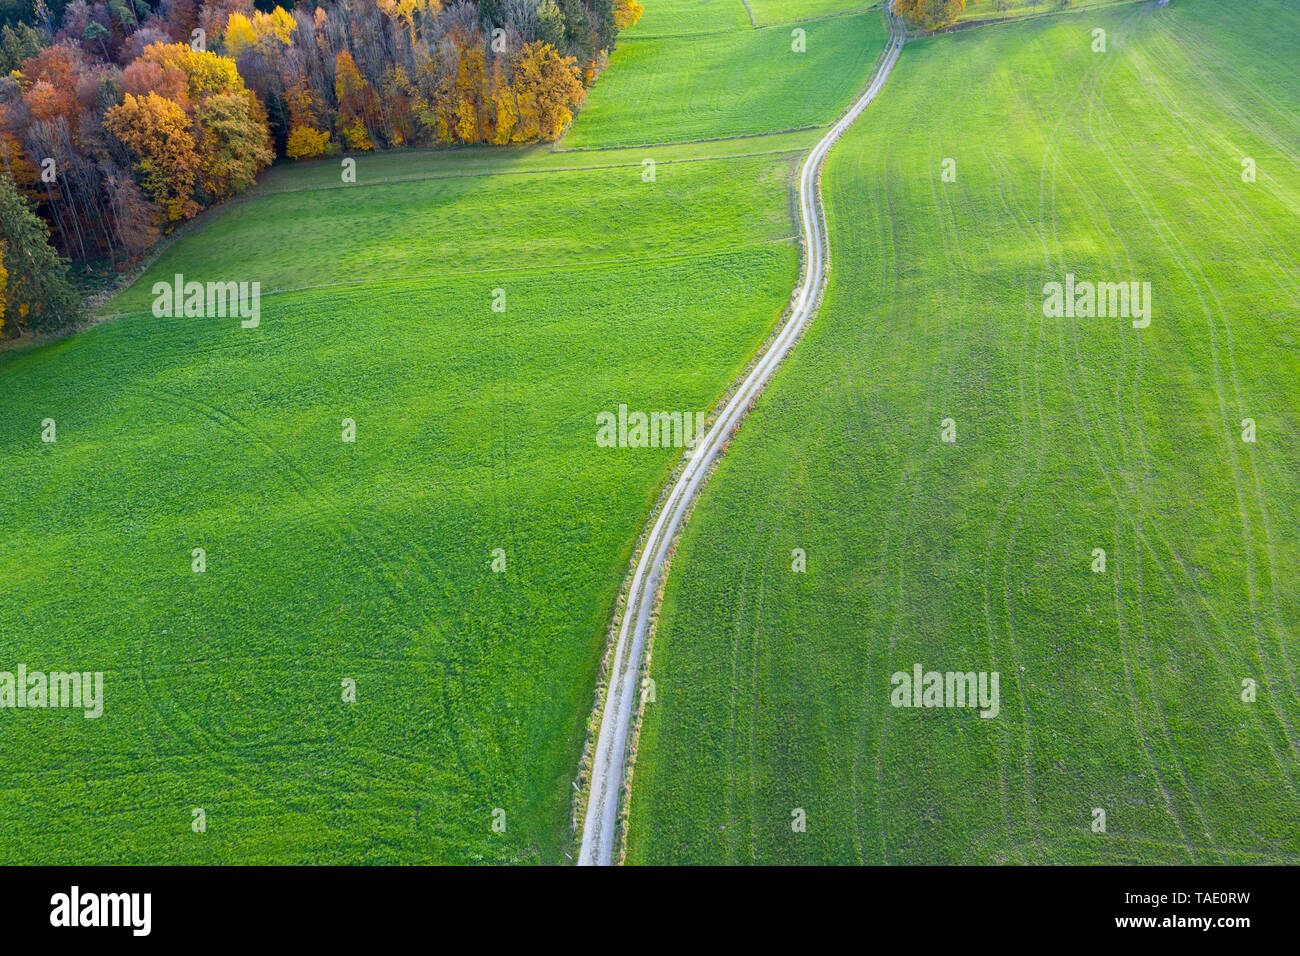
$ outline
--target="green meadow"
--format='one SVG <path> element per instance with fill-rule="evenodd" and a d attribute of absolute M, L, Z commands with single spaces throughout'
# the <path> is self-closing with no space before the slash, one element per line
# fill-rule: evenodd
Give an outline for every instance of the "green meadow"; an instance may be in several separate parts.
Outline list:
<path fill-rule="evenodd" d="M 104 309 L 107 321 L 66 340 L 0 353 L 0 470 L 11 490 L 0 502 L 0 669 L 103 671 L 103 716 L 89 721 L 77 710 L 5 711 L 0 716 L 0 862 L 15 863 L 564 862 L 572 843 L 571 802 L 609 620 L 639 531 L 680 450 L 597 448 L 596 414 L 618 408 L 710 411 L 777 322 L 798 275 L 799 254 L 790 197 L 796 163 L 813 137 L 793 134 L 661 148 L 649 182 L 641 151 L 457 150 L 358 156 L 356 183 L 343 183 L 339 160 L 271 169 L 249 195 L 204 215 Z M 242 329 L 238 318 L 155 318 L 153 287 L 180 272 L 188 281 L 260 282 L 260 327 Z M 878 18 L 843 47 L 878 48 L 885 31 Z M 818 87 L 829 60 L 799 59 L 803 86 Z M 752 104 L 775 116 L 780 104 L 744 100 L 718 114 L 724 126 Z M 862 52 L 862 72 L 833 82 L 861 86 L 873 53 Z M 810 121 L 829 123 L 839 105 L 828 102 Z M 706 23 L 724 4 L 692 5 Z M 628 72 L 620 49 L 608 76 Z M 694 138 L 665 124 L 661 136 Z M 662 69 L 654 57 L 634 69 Z"/>
<path fill-rule="evenodd" d="M 357 157 L 357 182 L 343 182 L 338 160 L 277 165 L 249 193 L 190 224 L 103 311 L 104 322 L 64 340 L 0 352 L 0 669 L 103 671 L 103 716 L 71 710 L 0 710 L 0 863 L 566 863 L 573 848 L 572 799 L 610 619 L 638 537 L 681 451 L 597 447 L 596 414 L 617 409 L 711 411 L 782 316 L 800 271 L 792 186 L 802 155 L 862 87 L 887 39 L 883 14 L 860 0 L 647 0 L 570 131 L 557 145 L 394 152 Z M 657 690 L 640 727 L 627 856 L 631 863 L 1300 863 L 1300 378 L 1300 63 L 1300 11 L 1284 0 L 1045 4 L 979 2 L 964 20 L 1051 14 L 909 41 L 883 93 L 831 152 L 822 183 L 830 230 L 830 283 L 817 318 L 730 445 L 676 548 L 648 668 Z M 260 327 L 242 329 L 238 318 L 155 318 L 153 285 L 185 279 L 261 283 Z M 999 710 L 893 707 L 891 676 L 914 669 L 999 674 Z M 1044 284 L 1150 282 L 1151 318 L 1044 315 Z"/>
<path fill-rule="evenodd" d="M 700 4 L 698 15 L 679 5 L 655 16 L 653 3 L 637 26 L 620 37 L 614 60 L 589 95 L 580 120 L 560 144 L 565 148 L 580 149 L 614 146 L 632 146 L 755 135 L 825 125 L 844 109 L 863 85 L 887 38 L 880 11 L 801 22 L 804 50 L 796 52 L 790 24 L 752 28 L 738 0 L 715 0 Z M 802 2 L 789 7 L 769 2 L 766 9 L 809 9 L 825 5 Z M 692 21 L 709 25 L 709 32 L 700 35 L 685 30 Z M 740 18 L 723 19 L 722 12 L 740 10 Z M 816 76 L 817 82 L 803 82 L 800 78 Z"/>
<path fill-rule="evenodd" d="M 699 234 L 667 251 L 668 234 L 603 263 L 593 239 L 628 227 L 632 188 L 611 173 L 563 174 L 495 183 L 504 192 L 551 188 L 554 208 L 573 190 L 603 206 L 556 246 L 521 223 L 494 233 L 513 268 L 489 268 L 491 223 L 468 197 L 414 196 L 408 186 L 359 187 L 346 198 L 356 237 L 379 236 L 391 252 L 390 209 L 420 210 L 427 226 L 399 241 L 407 256 L 367 275 L 357 246 L 319 222 L 318 193 L 287 194 L 241 206 L 172 250 L 121 302 L 143 301 L 155 278 L 240 276 L 251 261 L 266 289 L 301 278 L 322 287 L 263 297 L 260 329 L 242 330 L 237 321 L 129 315 L 62 343 L 5 358 L 3 471 L 23 494 L 7 498 L 0 519 L 7 545 L 0 560 L 5 657 L 36 667 L 106 671 L 105 717 L 93 722 L 71 713 L 5 721 L 6 797 L 0 823 L 6 859 L 237 861 L 563 859 L 569 797 L 611 603 L 638 527 L 674 456 L 670 450 L 628 453 L 594 446 L 595 413 L 608 408 L 708 408 L 772 325 L 798 268 L 784 196 L 789 160 L 739 160 L 753 185 L 748 200 L 699 203 L 710 163 L 665 168 L 645 201 Z M 453 249 L 432 243 L 460 217 L 484 231 Z M 191 806 L 207 809 L 210 827 L 202 839 L 188 832 Z M 358 703 L 341 703 L 341 679 L 357 681 Z M 55 419 L 57 443 L 40 443 L 40 422 Z M 191 572 L 192 548 L 206 549 L 206 572 Z M 489 830 L 496 807 L 506 809 L 507 833 Z M 506 312 L 490 310 L 495 288 L 506 290 Z M 343 419 L 356 422 L 356 443 L 342 442 Z M 505 573 L 490 571 L 495 548 L 505 551 Z M 294 274 L 290 253 L 316 267 Z M 96 808 L 94 833 L 77 821 Z"/>
<path fill-rule="evenodd" d="M 259 330 L 240 330 L 237 320 L 124 318 L 4 365 L 4 472 L 18 489 L 0 514 L 7 546 L 0 561 L 5 659 L 48 671 L 70 666 L 106 672 L 105 717 L 29 712 L 1 724 L 7 761 L 0 826 L 5 861 L 111 862 L 558 861 L 567 841 L 569 794 L 612 600 L 635 533 L 673 454 L 596 448 L 595 413 L 624 401 L 634 408 L 705 408 L 765 333 L 796 269 L 793 249 L 755 237 L 743 249 L 655 261 L 422 280 L 390 280 L 265 298 Z M 209 830 L 201 839 L 188 831 L 192 807 L 207 809 Z M 507 311 L 491 313 L 491 289 L 506 289 Z M 57 443 L 40 443 L 39 424 L 57 422 Z M 357 681 L 357 703 L 341 702 L 342 679 Z M 490 831 L 494 808 L 506 809 L 506 833 Z M 192 548 L 206 550 L 205 573 L 192 572 Z M 342 441 L 343 419 L 356 422 L 356 443 Z M 496 548 L 504 551 L 505 573 L 490 570 Z"/>
<path fill-rule="evenodd" d="M 277 190 L 229 211 L 221 210 L 192 237 L 165 250 L 148 274 L 112 302 L 114 312 L 148 311 L 152 302 L 152 281 L 180 272 L 201 282 L 241 274 L 262 283 L 263 294 L 377 281 L 584 268 L 592 265 L 686 257 L 727 249 L 737 234 L 763 243 L 792 235 L 791 218 L 781 199 L 790 165 L 798 153 L 784 152 L 666 164 L 654 183 L 643 183 L 641 162 L 595 169 L 550 168 L 535 174 L 429 177 L 366 184 L 367 160 L 359 161 L 359 188 Z M 722 180 L 724 171 L 754 186 L 738 193 Z M 339 164 L 324 164 L 338 181 Z"/>
<path fill-rule="evenodd" d="M 822 180 L 830 227 L 831 281 L 818 317 L 732 442 L 676 550 L 649 669 L 657 692 L 646 708 L 632 784 L 629 863 L 1271 863 L 1300 861 L 1300 599 L 1300 354 L 1296 328 L 1300 243 L 1300 9 L 1283 1 L 1176 0 L 1056 16 L 909 42 L 884 92 L 832 152 Z M 990 720 L 971 709 L 893 707 L 891 675 L 919 664 L 927 671 L 998 672 L 1001 710 Z M 1151 283 L 1151 325 L 1120 317 L 1045 317 L 1043 285 L 1072 275 L 1086 281 Z M 1106 30 L 1107 52 L 1092 52 L 1092 29 Z M 795 549 L 806 552 L 806 571 L 793 571 Z"/>
<path fill-rule="evenodd" d="M 622 64 L 622 44 L 632 37 L 639 40 L 652 37 L 693 35 L 728 31 L 751 27 L 750 21 L 742 0 L 656 0 L 648 4 L 643 4 L 643 13 L 637 24 L 619 35 L 619 52 L 613 63 Z"/>

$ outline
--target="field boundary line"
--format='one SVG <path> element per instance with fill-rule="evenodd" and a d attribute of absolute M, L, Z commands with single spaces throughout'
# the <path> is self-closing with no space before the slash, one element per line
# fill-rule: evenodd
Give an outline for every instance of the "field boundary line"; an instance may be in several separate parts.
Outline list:
<path fill-rule="evenodd" d="M 796 25 L 803 23 L 817 22 L 848 17 L 863 15 L 883 8 L 884 3 L 878 2 L 857 8 L 814 15 L 806 17 L 755 24 L 757 29 L 763 29 Z"/>
<path fill-rule="evenodd" d="M 595 146 L 581 146 L 552 149 L 554 154 L 646 149 L 676 146 L 684 146 L 731 141 L 772 137 L 812 131 L 826 128 L 827 124 L 813 124 L 779 130 L 742 133 L 732 135 L 683 140 L 674 140 L 651 143 L 630 143 Z M 767 152 L 804 152 L 807 147 L 794 147 L 787 150 L 776 150 Z"/>
<path fill-rule="evenodd" d="M 960 20 L 950 26 L 926 35 L 937 36 L 958 33 L 983 27 L 1019 23 L 1052 17 L 1082 14 L 1086 12 L 1106 12 L 1126 5 L 1151 2 L 1151 0 L 1111 0 L 1111 2 L 1102 2 L 1084 6 L 1062 6 L 1052 9 L 1004 17 L 995 17 Z"/>

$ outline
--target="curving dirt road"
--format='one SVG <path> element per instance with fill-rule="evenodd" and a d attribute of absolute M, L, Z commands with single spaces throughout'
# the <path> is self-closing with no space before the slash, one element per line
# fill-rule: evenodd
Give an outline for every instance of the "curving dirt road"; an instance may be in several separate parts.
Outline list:
<path fill-rule="evenodd" d="M 670 545 L 719 452 L 813 316 L 826 282 L 828 251 L 819 191 L 819 174 L 830 148 L 879 93 L 895 64 L 904 41 L 904 30 L 890 15 L 890 39 L 864 92 L 813 148 L 801 168 L 799 186 L 805 268 L 789 316 L 768 349 L 750 371 L 693 451 L 653 522 L 634 573 L 619 633 L 593 760 L 591 782 L 578 863 L 582 865 L 610 865 L 617 837 L 619 802 L 629 735 L 632 727 L 649 617 Z"/>

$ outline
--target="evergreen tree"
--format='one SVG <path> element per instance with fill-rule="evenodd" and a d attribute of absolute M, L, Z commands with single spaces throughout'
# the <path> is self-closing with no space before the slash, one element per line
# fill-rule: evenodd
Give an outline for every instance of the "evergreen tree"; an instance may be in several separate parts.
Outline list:
<path fill-rule="evenodd" d="M 39 332 L 54 331 L 73 324 L 81 318 L 80 300 L 67 280 L 65 266 L 49 243 L 49 229 L 19 193 L 12 178 L 6 174 L 0 174 L 0 243 L 4 244 L 3 267 L 6 277 L 4 293 L 3 325 L 0 329 L 0 336 L 11 339 L 20 335 L 23 327 Z"/>

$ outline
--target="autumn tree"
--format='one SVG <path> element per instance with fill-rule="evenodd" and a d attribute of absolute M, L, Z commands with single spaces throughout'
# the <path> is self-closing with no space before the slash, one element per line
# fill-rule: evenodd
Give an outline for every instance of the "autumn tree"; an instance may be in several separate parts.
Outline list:
<path fill-rule="evenodd" d="M 250 185 L 258 171 L 273 161 L 263 108 L 245 86 L 232 59 L 182 44 L 153 44 L 129 70 L 140 69 L 128 79 L 132 84 L 160 76 L 167 87 L 174 87 L 178 76 L 184 76 L 185 89 L 166 97 L 155 89 L 143 100 L 136 95 L 135 106 L 108 127 L 141 157 L 148 151 L 150 167 L 143 184 L 154 200 L 166 208 L 168 219 L 188 218 L 196 210 L 187 202 L 196 184 L 210 201 L 225 198 Z M 179 115 L 185 115 L 188 139 L 197 158 L 197 166 L 181 147 L 176 160 L 169 167 L 176 175 L 189 178 L 176 180 L 173 189 L 160 191 L 161 157 L 153 140 L 160 127 Z M 137 138 L 133 145 L 118 129 L 125 129 Z M 171 103 L 174 110 L 160 104 Z"/>
<path fill-rule="evenodd" d="M 378 99 L 388 144 L 395 147 L 403 146 L 415 139 L 417 131 L 411 93 L 411 85 L 407 71 L 402 65 L 396 65 L 385 71 L 382 82 L 382 96 Z"/>
<path fill-rule="evenodd" d="M 426 17 L 435 17 L 443 7 L 441 0 L 376 0 L 376 5 L 386 14 L 406 26 L 412 39 L 416 38 L 418 28 Z"/>
<path fill-rule="evenodd" d="M 126 94 L 123 103 L 108 111 L 104 125 L 133 153 L 146 194 L 163 208 L 169 221 L 179 221 L 197 213 L 199 206 L 193 195 L 201 164 L 197 146 L 191 133 L 189 117 L 179 104 L 152 91 L 142 96 Z"/>
<path fill-rule="evenodd" d="M 200 0 L 162 0 L 159 9 L 159 13 L 172 40 L 177 41 L 189 42 L 193 30 L 199 26 Z"/>
<path fill-rule="evenodd" d="M 224 34 L 230 17 L 237 13 L 247 16 L 251 15 L 253 7 L 252 0 L 201 0 L 197 18 L 197 25 L 204 30 L 209 42 L 213 42 Z M 188 41 L 188 36 L 181 36 L 176 39 Z"/>
<path fill-rule="evenodd" d="M 263 44 L 271 45 L 277 43 L 283 46 L 290 46 L 296 25 L 294 17 L 281 7 L 277 6 L 270 12 L 254 11 L 251 17 L 243 12 L 236 11 L 231 13 L 227 20 L 222 41 L 226 53 L 236 56 L 253 47 Z"/>
<path fill-rule="evenodd" d="M 200 145 L 200 185 L 212 199 L 226 198 L 252 185 L 259 170 L 270 164 L 274 157 L 269 145 L 265 121 L 257 118 L 258 105 L 249 91 L 216 93 L 206 97 L 196 110 L 196 118 L 202 131 Z"/>
<path fill-rule="evenodd" d="M 345 50 L 337 54 L 335 65 L 335 94 L 338 105 L 337 125 L 341 139 L 346 149 L 361 150 L 372 150 L 374 146 L 367 130 L 367 119 L 373 114 L 375 105 L 375 93 L 359 72 L 351 54 Z"/>
<path fill-rule="evenodd" d="M 77 106 L 73 89 L 66 87 L 59 87 L 43 78 L 33 83 L 24 98 L 30 112 L 31 118 L 36 121 L 45 121 L 75 115 Z"/>
<path fill-rule="evenodd" d="M 480 142 L 480 110 L 483 104 L 484 56 L 486 38 L 481 31 L 476 10 L 471 4 L 457 4 L 435 21 L 425 44 L 419 50 L 414 80 L 414 109 L 425 131 L 436 142 Z"/>
<path fill-rule="evenodd" d="M 938 30 L 953 25 L 965 9 L 966 0 L 893 0 L 891 8 L 894 14 L 903 17 L 910 24 L 928 31 Z"/>
<path fill-rule="evenodd" d="M 194 105 L 208 95 L 223 92 L 242 92 L 246 88 L 239 74 L 234 60 L 205 50 L 195 50 L 188 45 L 181 43 L 168 44 L 158 43 L 146 48 L 139 62 L 156 64 L 166 72 L 170 69 L 178 70 L 186 79 L 188 100 Z"/>
<path fill-rule="evenodd" d="M 179 68 L 172 66 L 165 67 L 156 62 L 138 59 L 126 67 L 121 74 L 124 92 L 139 96 L 152 92 L 181 104 L 188 104 L 188 81 L 185 75 Z"/>
<path fill-rule="evenodd" d="M 518 101 L 519 121 L 517 129 L 511 139 L 515 142 L 526 142 L 536 139 L 555 140 L 572 121 L 574 112 L 585 98 L 585 88 L 581 85 L 575 57 L 561 57 L 551 45 L 539 41 L 527 45 L 515 65 L 513 88 Z"/>
<path fill-rule="evenodd" d="M 27 158 L 20 139 L 29 119 L 28 115 L 23 109 L 24 104 L 20 101 L 13 103 L 0 102 L 0 166 L 13 177 L 22 193 L 27 194 L 38 182 L 38 172 L 36 166 Z M 0 81 L 16 89 L 17 84 L 12 81 Z"/>
<path fill-rule="evenodd" d="M 635 0 L 615 0 L 613 7 L 613 22 L 616 29 L 620 31 L 633 26 L 639 19 L 643 11 L 643 5 Z"/>
<path fill-rule="evenodd" d="M 487 98 L 488 127 L 485 136 L 486 140 L 496 145 L 504 145 L 511 142 L 519 123 L 519 102 L 513 86 L 513 59 L 503 56 L 493 57 L 490 67 Z"/>
<path fill-rule="evenodd" d="M 292 159 L 314 158 L 325 155 L 330 145 L 329 134 L 323 131 L 319 131 L 306 126 L 297 126 L 292 129 L 289 134 L 286 147 L 286 155 Z"/>
<path fill-rule="evenodd" d="M 6 109 L 8 133 L 20 142 L 28 164 L 10 167 L 10 171 L 37 201 L 37 210 L 53 227 L 59 251 L 83 262 L 110 254 L 113 241 L 97 167 L 91 154 L 105 145 L 96 119 L 103 107 L 99 97 L 105 67 L 88 58 L 77 44 L 65 39 L 24 61 L 18 87 L 27 89 L 21 100 L 25 111 Z M 7 136 L 2 136 L 4 152 L 11 152 Z M 39 172 L 39 178 L 32 178 L 24 166 Z"/>
<path fill-rule="evenodd" d="M 229 16 L 222 41 L 225 51 L 232 56 L 238 56 L 258 43 L 258 36 L 251 19 L 242 12 L 234 12 Z"/>
<path fill-rule="evenodd" d="M 19 68 L 25 80 L 31 83 L 45 81 L 57 90 L 69 92 L 75 89 L 78 79 L 85 67 L 86 57 L 79 45 L 70 41 L 62 41 L 40 51 L 21 64 Z"/>
<path fill-rule="evenodd" d="M 453 127 L 455 138 L 464 143 L 476 143 L 484 140 L 484 124 L 486 77 L 486 56 L 483 44 L 471 41 L 458 51 L 451 100 L 451 109 L 454 120 Z"/>
<path fill-rule="evenodd" d="M 276 42 L 287 47 L 292 41 L 292 35 L 296 26 L 293 16 L 277 4 L 270 12 L 256 11 L 254 15 L 253 25 L 258 41 Z"/>
<path fill-rule="evenodd" d="M 329 131 L 318 129 L 316 115 L 316 98 L 312 96 L 307 80 L 300 77 L 285 88 L 283 98 L 289 117 L 286 145 L 286 154 L 290 159 L 311 158 L 323 155 L 331 148 Z"/>

